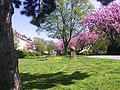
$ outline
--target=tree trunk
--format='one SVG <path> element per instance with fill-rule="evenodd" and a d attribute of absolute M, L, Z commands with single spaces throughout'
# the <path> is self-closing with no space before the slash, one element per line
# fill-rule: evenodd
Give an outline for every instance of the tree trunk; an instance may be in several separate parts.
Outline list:
<path fill-rule="evenodd" d="M 18 60 L 16 54 L 16 52 L 14 48 L 13 34 L 12 29 L 12 24 L 11 20 L 13 12 L 12 1 L 13 0 L 0 0 L 0 90 L 21 90 L 21 86 L 19 73 L 18 68 Z"/>
<path fill-rule="evenodd" d="M 68 55 L 68 45 L 65 41 L 64 44 L 64 55 Z"/>

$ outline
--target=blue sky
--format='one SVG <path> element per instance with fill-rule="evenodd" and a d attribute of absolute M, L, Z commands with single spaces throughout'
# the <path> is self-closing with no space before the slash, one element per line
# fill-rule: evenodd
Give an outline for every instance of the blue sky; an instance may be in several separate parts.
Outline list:
<path fill-rule="evenodd" d="M 49 39 L 45 33 L 41 33 L 39 36 L 38 33 L 36 31 L 36 27 L 34 25 L 30 24 L 30 22 L 31 18 L 25 16 L 20 14 L 20 9 L 15 9 L 15 12 L 13 16 L 13 29 L 19 32 L 24 35 L 25 33 L 26 36 L 31 38 L 32 39 L 35 37 L 39 37 L 45 39 L 46 40 L 50 40 L 50 37 Z M 95 0 L 90 0 L 90 2 L 96 7 L 94 8 L 99 8 L 100 4 L 100 3 Z M 120 1 L 120 0 L 116 0 L 119 1 Z"/>
<path fill-rule="evenodd" d="M 31 38 L 32 39 L 35 37 L 39 37 L 44 39 L 47 40 L 53 40 L 49 38 L 48 38 L 46 34 L 41 32 L 38 36 L 38 33 L 36 31 L 37 27 L 31 24 L 30 23 L 31 18 L 30 17 L 26 17 L 26 16 L 20 14 L 20 10 L 19 9 L 15 9 L 15 10 L 12 20 L 12 25 L 13 29 L 22 34 L 22 35 L 26 35 L 26 36 Z"/>

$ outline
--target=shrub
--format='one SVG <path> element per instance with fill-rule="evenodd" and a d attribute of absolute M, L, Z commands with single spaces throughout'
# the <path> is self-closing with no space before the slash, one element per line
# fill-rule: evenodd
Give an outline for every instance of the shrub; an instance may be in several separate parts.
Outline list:
<path fill-rule="evenodd" d="M 39 52 L 35 52 L 34 55 L 36 56 L 40 56 L 42 54 Z"/>
<path fill-rule="evenodd" d="M 24 53 L 20 50 L 16 50 L 17 56 L 19 58 L 25 58 L 25 57 Z"/>
<path fill-rule="evenodd" d="M 102 38 L 104 39 L 99 40 L 94 44 L 92 48 L 93 52 L 93 54 L 106 54 L 107 49 L 109 41 L 108 43 L 108 40 L 106 38 Z"/>
<path fill-rule="evenodd" d="M 30 56 L 29 51 L 25 49 L 22 50 L 22 51 L 25 56 Z"/>
<path fill-rule="evenodd" d="M 29 53 L 30 56 L 35 56 L 35 54 L 30 52 Z"/>

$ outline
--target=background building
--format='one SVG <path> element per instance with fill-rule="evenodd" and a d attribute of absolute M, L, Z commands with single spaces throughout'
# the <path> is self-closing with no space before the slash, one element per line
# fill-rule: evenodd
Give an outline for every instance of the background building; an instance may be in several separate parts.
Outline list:
<path fill-rule="evenodd" d="M 13 31 L 14 35 L 14 41 L 16 45 L 17 46 L 15 46 L 17 50 L 21 50 L 25 49 L 29 51 L 30 52 L 35 52 L 36 48 L 34 42 L 29 38 L 24 35 L 23 35 L 15 30 Z"/>

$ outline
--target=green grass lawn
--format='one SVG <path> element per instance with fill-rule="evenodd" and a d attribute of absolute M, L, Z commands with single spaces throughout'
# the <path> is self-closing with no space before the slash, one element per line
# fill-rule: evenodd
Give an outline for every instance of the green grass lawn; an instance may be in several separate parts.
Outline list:
<path fill-rule="evenodd" d="M 60 57 L 60 59 L 57 58 L 57 60 L 51 58 L 48 60 L 37 58 L 39 59 L 19 59 L 19 68 L 23 85 L 23 89 L 26 90 L 120 90 L 120 61 L 118 60 L 97 59 L 83 57 L 81 56 L 80 56 L 76 58 L 78 59 L 72 60 L 67 57 Z"/>

